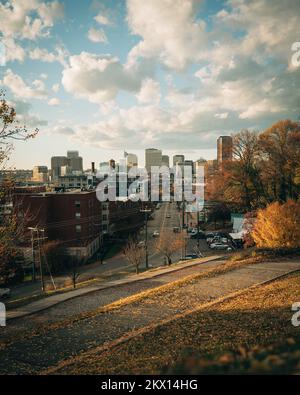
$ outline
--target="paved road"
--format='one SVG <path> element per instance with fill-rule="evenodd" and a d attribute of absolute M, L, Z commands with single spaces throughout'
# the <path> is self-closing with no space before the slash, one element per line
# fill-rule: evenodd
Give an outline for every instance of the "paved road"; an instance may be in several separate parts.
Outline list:
<path fill-rule="evenodd" d="M 185 312 L 197 307 L 204 303 L 209 302 L 256 284 L 271 280 L 277 277 L 295 270 L 300 270 L 300 262 L 285 262 L 270 262 L 253 265 L 248 265 L 226 273 L 210 278 L 201 279 L 189 284 L 171 290 L 167 293 L 135 302 L 112 311 L 84 318 L 72 323 L 37 333 L 35 337 L 25 338 L 26 330 L 19 322 L 19 326 L 24 334 L 23 338 L 3 348 L 0 355 L 0 373 L 36 373 L 50 366 L 56 365 L 62 360 L 106 344 L 147 325 L 156 323 L 164 319 L 172 318 L 175 314 Z M 103 300 L 98 292 L 97 296 L 92 294 L 88 297 L 98 305 L 110 303 L 113 293 L 107 294 Z M 138 292 L 140 283 L 128 285 L 122 292 L 129 294 Z M 63 318 L 68 310 L 67 303 L 55 307 L 56 321 L 59 308 Z M 79 298 L 71 301 L 73 314 L 75 306 L 74 302 L 80 307 L 83 299 Z M 0 333 L 8 336 L 14 328 L 6 328 Z M 181 278 L 182 273 L 177 272 Z M 51 314 L 50 309 L 46 314 Z"/>
<path fill-rule="evenodd" d="M 149 244 L 148 242 L 149 260 L 150 266 L 157 267 L 164 264 L 164 259 L 162 254 L 157 252 L 155 246 L 158 239 L 151 236 L 156 229 L 160 232 L 167 230 L 173 233 L 173 226 L 180 226 L 180 213 L 177 211 L 175 203 L 163 203 L 158 210 L 155 210 L 154 215 L 154 219 L 148 222 Z M 129 266 L 128 262 L 121 253 L 120 253 L 109 259 L 105 260 L 103 264 L 96 262 L 85 266 L 80 277 L 80 281 L 97 276 L 124 269 L 124 270 Z M 42 293 L 40 283 L 36 282 L 36 283 L 21 284 L 11 288 L 11 300 L 37 295 Z M 187 239 L 187 254 L 196 251 L 196 240 Z M 58 284 L 62 284 L 67 280 L 71 280 L 66 276 L 60 276 L 55 278 Z M 180 260 L 182 256 L 182 251 L 180 250 L 173 255 L 173 262 Z M 201 244 L 200 249 L 202 252 L 207 253 L 208 249 L 205 241 L 200 240 Z M 139 239 L 144 240 L 144 231 L 142 231 Z M 170 219 L 166 217 L 170 215 Z"/>

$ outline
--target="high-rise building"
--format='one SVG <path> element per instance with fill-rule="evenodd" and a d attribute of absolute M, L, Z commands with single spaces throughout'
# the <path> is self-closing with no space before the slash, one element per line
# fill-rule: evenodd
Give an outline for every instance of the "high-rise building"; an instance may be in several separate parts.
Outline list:
<path fill-rule="evenodd" d="M 137 167 L 138 165 L 138 159 L 136 154 L 124 152 L 124 157 L 126 160 L 127 169 L 128 168 Z"/>
<path fill-rule="evenodd" d="M 55 156 L 51 158 L 51 171 L 52 181 L 54 181 L 58 179 L 58 178 L 61 174 L 61 167 L 66 166 L 70 165 L 69 164 L 68 158 L 65 156 Z"/>
<path fill-rule="evenodd" d="M 83 162 L 82 157 L 79 156 L 79 152 L 77 151 L 67 151 L 67 156 L 72 173 L 73 171 L 78 172 L 82 172 L 83 170 Z"/>
<path fill-rule="evenodd" d="M 233 144 L 232 137 L 230 136 L 220 136 L 217 141 L 217 155 L 218 165 L 222 165 L 222 163 L 228 161 L 232 160 L 233 152 Z"/>
<path fill-rule="evenodd" d="M 183 163 L 185 159 L 185 156 L 183 155 L 174 155 L 173 158 L 173 166 L 175 166 L 179 163 Z"/>
<path fill-rule="evenodd" d="M 167 155 L 162 155 L 162 165 L 168 167 L 169 167 L 169 156 Z"/>
<path fill-rule="evenodd" d="M 149 174 L 151 171 L 151 167 L 154 166 L 159 166 L 159 168 L 162 164 L 162 151 L 158 149 L 152 148 L 150 148 L 145 150 L 145 165 L 146 169 L 148 172 Z"/>
<path fill-rule="evenodd" d="M 83 171 L 83 162 L 82 157 L 80 157 L 78 151 L 68 151 L 66 156 L 55 156 L 51 158 L 51 171 L 52 181 L 57 181 L 59 176 L 67 174 L 75 174 L 80 175 Z"/>

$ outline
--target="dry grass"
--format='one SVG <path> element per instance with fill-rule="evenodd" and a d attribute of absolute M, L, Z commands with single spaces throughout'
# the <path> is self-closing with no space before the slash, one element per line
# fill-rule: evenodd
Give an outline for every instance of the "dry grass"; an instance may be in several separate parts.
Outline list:
<path fill-rule="evenodd" d="M 299 344 L 300 336 L 300 327 L 292 327 L 291 322 L 291 305 L 295 302 L 300 300 L 300 274 L 296 273 L 262 286 L 253 288 L 233 298 L 217 303 L 213 303 L 202 306 L 192 313 L 180 315 L 169 321 L 143 330 L 138 331 L 126 339 L 122 339 L 99 349 L 90 351 L 60 364 L 58 369 L 51 369 L 44 373 L 73 374 L 134 374 L 173 373 L 192 373 L 205 371 L 204 357 L 211 362 L 219 361 L 222 365 L 218 372 L 223 374 L 226 369 L 224 366 L 232 361 L 227 353 L 237 352 L 245 359 L 252 355 L 249 349 L 267 347 L 262 352 L 267 362 L 264 370 L 270 369 L 274 366 L 285 373 L 286 359 L 278 357 L 274 344 L 281 344 L 281 354 L 287 356 L 292 360 L 291 368 L 296 369 L 300 359 L 299 349 L 289 354 L 289 344 Z M 230 370 L 235 373 L 243 372 L 247 363 L 242 366 L 238 364 L 234 364 L 235 369 Z M 258 369 L 259 364 L 255 359 L 251 370 Z M 272 356 L 268 355 L 268 349 Z"/>

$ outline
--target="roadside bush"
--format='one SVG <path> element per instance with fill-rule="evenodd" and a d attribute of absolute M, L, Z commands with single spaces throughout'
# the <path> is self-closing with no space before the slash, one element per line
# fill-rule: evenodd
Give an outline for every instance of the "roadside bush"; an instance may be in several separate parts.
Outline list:
<path fill-rule="evenodd" d="M 269 205 L 264 209 L 257 210 L 257 218 L 251 233 L 251 235 L 257 247 L 271 249 L 300 248 L 300 203 L 292 200 L 290 200 L 283 204 L 276 202 Z"/>

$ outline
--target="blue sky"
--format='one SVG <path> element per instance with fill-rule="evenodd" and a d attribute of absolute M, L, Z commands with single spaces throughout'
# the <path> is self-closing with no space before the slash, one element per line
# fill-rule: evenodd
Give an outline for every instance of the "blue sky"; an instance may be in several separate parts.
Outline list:
<path fill-rule="evenodd" d="M 291 62 L 293 43 L 300 41 L 300 13 L 298 0 L 230 0 L 226 1 L 184 0 L 87 0 L 83 1 L 65 0 L 44 1 L 40 0 L 0 0 L 0 41 L 5 50 L 5 63 L 0 68 L 0 82 L 7 94 L 7 98 L 17 109 L 19 119 L 31 128 L 38 127 L 40 131 L 35 140 L 16 144 L 10 165 L 20 168 L 30 168 L 35 165 L 49 165 L 51 155 L 63 155 L 69 149 L 78 149 L 84 158 L 86 168 L 91 161 L 101 162 L 112 157 L 118 159 L 124 150 L 138 153 L 142 164 L 144 149 L 148 147 L 160 148 L 169 155 L 185 152 L 187 157 L 194 159 L 200 156 L 210 159 L 215 157 L 216 140 L 219 135 L 235 133 L 244 128 L 262 130 L 282 118 L 299 119 L 300 97 L 299 83 L 300 77 L 299 67 Z"/>

